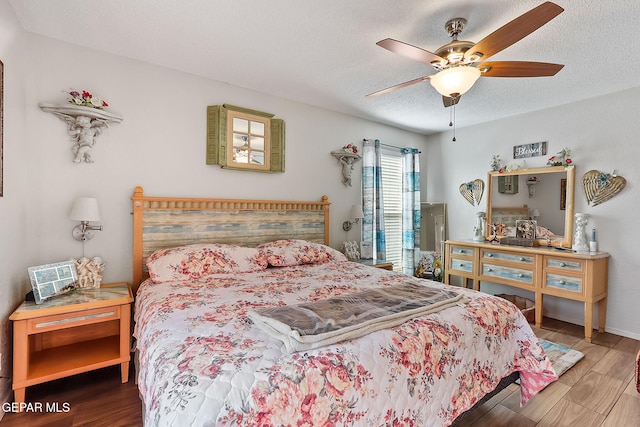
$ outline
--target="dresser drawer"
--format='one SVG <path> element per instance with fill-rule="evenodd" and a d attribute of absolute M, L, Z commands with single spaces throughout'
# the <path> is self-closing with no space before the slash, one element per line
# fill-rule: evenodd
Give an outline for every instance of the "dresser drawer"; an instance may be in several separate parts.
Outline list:
<path fill-rule="evenodd" d="M 520 269 L 518 268 L 501 266 L 487 263 L 482 263 L 482 275 L 488 277 L 494 277 L 533 285 L 533 272 L 530 270 Z M 498 281 L 495 283 L 502 283 L 502 281 Z"/>
<path fill-rule="evenodd" d="M 451 256 L 456 255 L 469 256 L 469 257 L 473 256 L 474 250 L 473 248 L 464 247 L 452 246 L 451 249 Z"/>
<path fill-rule="evenodd" d="M 533 265 L 534 261 L 534 256 L 516 254 L 514 253 L 507 253 L 498 251 L 482 250 L 482 258 L 486 260 L 497 260 L 513 262 L 520 263 L 526 265 Z"/>
<path fill-rule="evenodd" d="M 469 260 L 456 258 L 452 258 L 451 261 L 451 269 L 454 270 L 470 273 L 473 271 L 473 261 Z"/>
<path fill-rule="evenodd" d="M 557 274 L 547 273 L 545 276 L 544 287 L 566 291 L 574 292 L 578 294 L 583 294 L 583 286 L 581 277 L 567 276 Z"/>
<path fill-rule="evenodd" d="M 559 258 L 545 257 L 545 267 L 549 268 L 553 268 L 565 270 L 575 272 L 582 272 L 584 263 L 582 260 L 578 260 L 568 259 Z"/>

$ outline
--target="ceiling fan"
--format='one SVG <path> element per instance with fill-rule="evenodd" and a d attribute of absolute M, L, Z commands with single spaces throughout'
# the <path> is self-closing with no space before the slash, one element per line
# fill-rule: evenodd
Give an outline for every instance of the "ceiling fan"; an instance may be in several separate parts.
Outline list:
<path fill-rule="evenodd" d="M 380 41 L 376 44 L 392 52 L 430 65 L 438 72 L 433 75 L 427 75 L 366 95 L 367 98 L 387 93 L 428 80 L 435 89 L 442 95 L 444 106 L 449 107 L 457 104 L 461 96 L 470 89 L 479 77 L 527 77 L 554 76 L 565 65 L 539 62 L 511 61 L 483 62 L 492 56 L 524 38 L 563 12 L 563 8 L 551 2 L 545 2 L 506 24 L 477 43 L 457 40 L 467 22 L 465 18 L 455 18 L 448 21 L 445 28 L 453 40 L 439 48 L 434 53 L 400 41 L 388 38 Z"/>

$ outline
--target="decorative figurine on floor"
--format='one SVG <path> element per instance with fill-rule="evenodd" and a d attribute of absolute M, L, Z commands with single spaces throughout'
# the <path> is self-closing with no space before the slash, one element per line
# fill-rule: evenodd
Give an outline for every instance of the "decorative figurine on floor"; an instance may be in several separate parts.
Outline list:
<path fill-rule="evenodd" d="M 442 282 L 443 278 L 443 276 L 442 261 L 438 260 L 434 260 L 433 280 L 434 280 L 438 282 Z"/>

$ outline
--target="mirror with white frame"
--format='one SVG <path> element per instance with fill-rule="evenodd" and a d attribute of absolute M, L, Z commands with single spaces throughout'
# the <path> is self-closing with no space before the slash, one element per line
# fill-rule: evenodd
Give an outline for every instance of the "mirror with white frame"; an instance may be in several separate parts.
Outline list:
<path fill-rule="evenodd" d="M 524 219 L 535 220 L 538 226 L 536 237 L 537 245 L 544 246 L 554 246 L 570 248 L 573 230 L 574 201 L 575 191 L 575 167 L 551 166 L 549 167 L 520 169 L 507 172 L 492 171 L 488 173 L 487 184 L 487 221 L 486 234 L 488 239 L 492 238 L 492 223 L 505 224 L 505 229 L 510 230 L 517 219 Z"/>

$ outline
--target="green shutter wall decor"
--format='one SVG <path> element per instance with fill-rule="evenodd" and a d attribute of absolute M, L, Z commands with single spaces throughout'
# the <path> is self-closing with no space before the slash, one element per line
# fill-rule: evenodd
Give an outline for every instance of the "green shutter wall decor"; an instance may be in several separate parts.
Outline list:
<path fill-rule="evenodd" d="M 223 168 L 255 171 L 262 172 L 284 172 L 285 168 L 285 122 L 281 119 L 273 119 L 273 114 L 263 112 L 235 106 L 228 104 L 207 107 L 207 141 L 206 164 L 211 165 L 219 165 Z M 230 150 L 228 136 L 228 110 L 236 112 L 267 118 L 270 131 L 270 136 L 269 141 L 265 141 L 265 147 L 269 147 L 269 169 L 258 169 L 250 167 L 245 167 L 236 163 L 229 165 L 227 159 L 228 150 Z"/>

